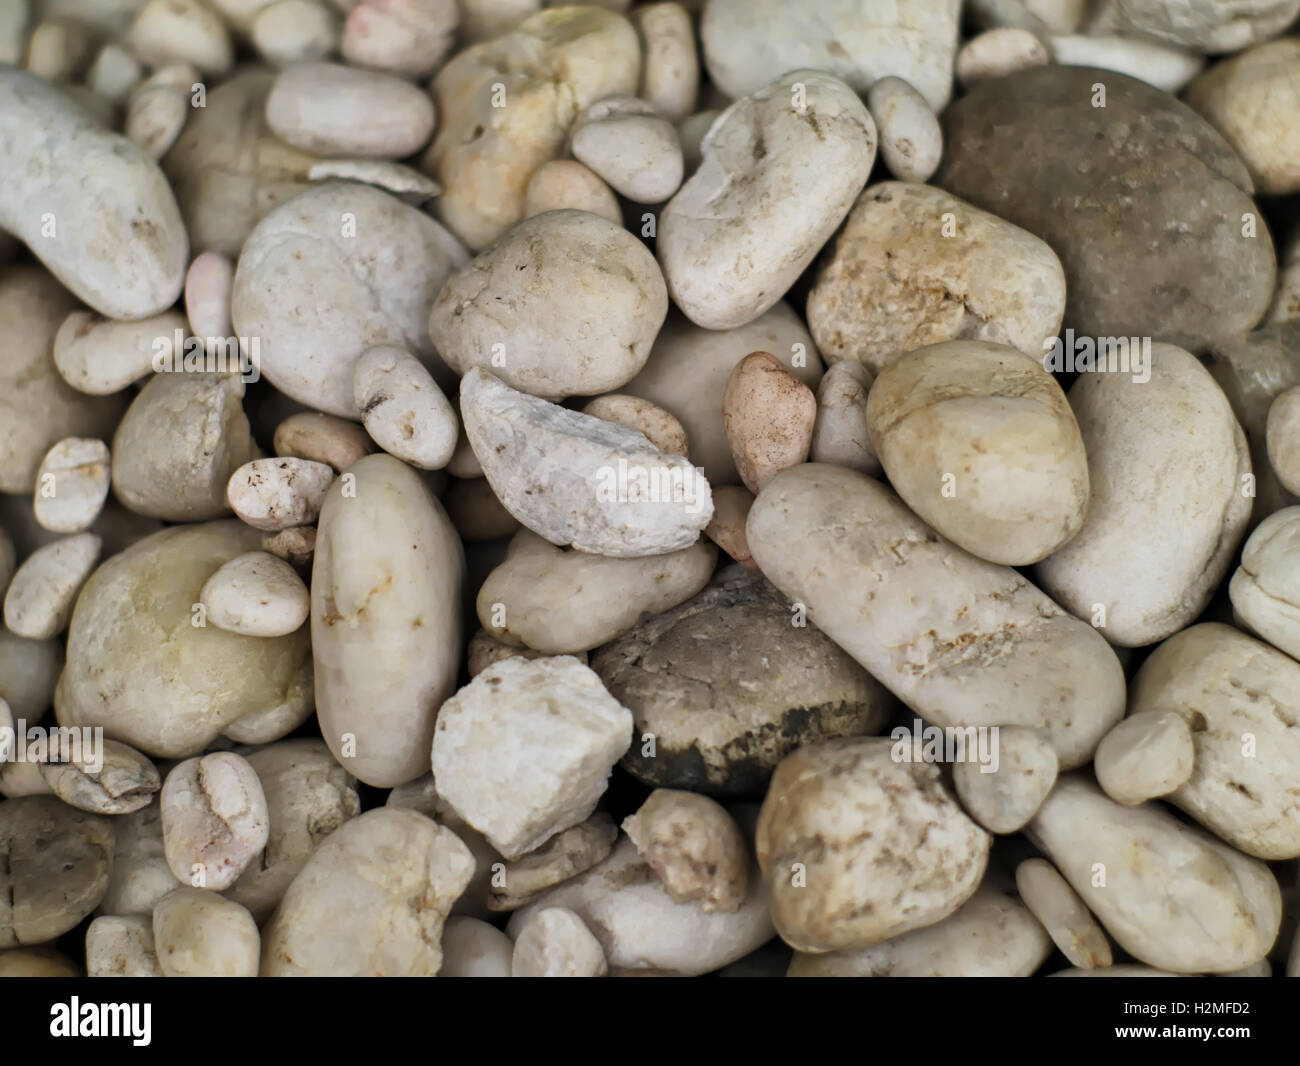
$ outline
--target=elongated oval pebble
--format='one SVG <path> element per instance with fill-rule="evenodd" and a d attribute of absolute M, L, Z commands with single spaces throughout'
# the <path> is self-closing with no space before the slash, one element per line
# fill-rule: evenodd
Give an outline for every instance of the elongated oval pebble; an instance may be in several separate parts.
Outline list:
<path fill-rule="evenodd" d="M 106 501 L 110 485 L 110 451 L 102 440 L 81 438 L 65 438 L 50 449 L 42 461 L 37 473 L 37 485 L 33 505 L 36 520 L 44 529 L 61 533 L 77 533 L 87 530 L 99 516 Z"/>
<path fill-rule="evenodd" d="M 938 167 L 943 150 L 942 131 L 936 115 L 922 95 L 903 79 L 891 76 L 880 79 L 873 84 L 867 94 L 867 104 L 878 129 L 880 154 L 889 170 L 897 180 L 921 183 L 928 181 Z"/>
<path fill-rule="evenodd" d="M 458 421 L 450 403 L 423 364 L 403 349 L 390 345 L 381 345 L 367 349 L 356 362 L 353 373 L 354 398 L 364 426 L 372 439 L 391 455 L 422 469 L 436 470 L 446 466 L 455 448 L 459 430 Z"/>
<path fill-rule="evenodd" d="M 315 412 L 303 412 L 286 418 L 274 430 L 273 445 L 277 455 L 284 457 L 295 457 L 329 465 L 340 474 L 364 456 L 375 451 L 375 445 L 364 430 L 354 422 L 331 415 Z"/>
<path fill-rule="evenodd" d="M 15 572 L 4 599 L 4 624 L 16 635 L 33 640 L 43 640 L 62 632 L 68 624 L 79 591 L 94 569 L 102 549 L 102 539 L 95 534 L 81 533 L 61 539 L 36 550 Z"/>
<path fill-rule="evenodd" d="M 258 551 L 240 555 L 222 565 L 205 584 L 200 595 L 200 601 L 206 609 L 206 621 L 221 629 L 247 636 L 274 637 L 292 634 L 307 620 L 310 610 L 309 593 L 301 578 L 289 563 L 268 553 Z"/>
<path fill-rule="evenodd" d="M 880 475 L 881 465 L 872 445 L 867 414 L 867 400 L 874 379 L 870 369 L 854 359 L 845 359 L 831 366 L 822 377 L 817 389 L 818 407 L 810 451 L 811 461 L 846 466 L 872 476 Z"/>
<path fill-rule="evenodd" d="M 486 921 L 468 916 L 454 916 L 447 919 L 443 929 L 441 944 L 443 960 L 438 977 L 510 977 L 514 945 L 504 933 Z"/>
<path fill-rule="evenodd" d="M 107 319 L 88 311 L 73 311 L 63 322 L 54 338 L 53 361 L 61 377 L 77 391 L 98 396 L 118 392 L 151 373 L 158 340 L 165 339 L 171 345 L 179 330 L 183 339 L 186 326 L 185 317 L 172 310 L 137 322 Z"/>
<path fill-rule="evenodd" d="M 1081 900 L 1057 870 L 1046 860 L 1036 858 L 1020 863 L 1015 872 L 1016 888 L 1025 904 L 1044 927 L 1054 942 L 1073 966 L 1085 969 L 1111 966 L 1113 959 L 1110 944 L 1101 928 Z"/>
<path fill-rule="evenodd" d="M 187 272 L 184 291 L 184 300 L 190 331 L 195 336 L 205 340 L 228 337 L 231 333 L 230 306 L 234 272 L 234 265 L 229 258 L 218 252 L 209 250 L 202 253 L 193 260 Z"/>
<path fill-rule="evenodd" d="M 290 457 L 253 460 L 238 468 L 231 476 L 227 486 L 227 499 L 238 517 L 255 528 L 273 532 L 294 527 L 313 524 L 318 517 L 326 492 L 335 479 L 335 471 L 323 463 Z"/>
<path fill-rule="evenodd" d="M 164 850 L 169 867 L 180 882 L 217 891 L 229 888 L 266 845 L 269 833 L 269 818 L 265 796 L 260 779 L 247 760 L 231 752 L 218 752 L 181 762 L 168 773 L 160 796 Z"/>

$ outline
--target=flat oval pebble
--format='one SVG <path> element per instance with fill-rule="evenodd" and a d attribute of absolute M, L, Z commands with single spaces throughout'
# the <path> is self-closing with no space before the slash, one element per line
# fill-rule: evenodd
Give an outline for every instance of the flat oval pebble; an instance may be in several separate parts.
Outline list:
<path fill-rule="evenodd" d="M 103 441 L 83 438 L 65 438 L 48 451 L 37 472 L 37 486 L 33 505 L 36 519 L 43 528 L 57 533 L 77 533 L 88 529 L 100 515 L 107 498 L 111 478 L 109 449 Z M 7 583 L 0 580 L 0 587 Z"/>
<path fill-rule="evenodd" d="M 67 627 L 78 594 L 98 562 L 102 548 L 102 539 L 91 532 L 66 537 L 38 549 L 23 562 L 15 572 L 4 597 L 4 621 L 9 630 L 18 636 L 33 640 L 43 640 L 59 634 Z"/>
<path fill-rule="evenodd" d="M 867 418 L 867 399 L 875 376 L 863 365 L 852 358 L 832 365 L 823 376 L 817 388 L 817 412 L 809 455 L 810 461 L 845 466 L 873 476 L 881 472 L 880 462 L 872 447 Z"/>
<path fill-rule="evenodd" d="M 408 352 L 390 345 L 379 345 L 364 352 L 356 362 L 353 372 L 354 398 L 367 433 L 385 452 L 421 469 L 437 470 L 446 466 L 455 447 L 460 424 L 451 405 L 426 368 Z"/>
<path fill-rule="evenodd" d="M 881 156 L 892 175 L 901 181 L 926 182 L 938 167 L 943 148 L 942 133 L 937 117 L 924 97 L 901 78 L 890 76 L 877 80 L 867 93 L 867 103 L 879 134 Z"/>
<path fill-rule="evenodd" d="M 132 914 L 132 916 L 101 916 L 91 922 L 86 932 L 86 953 L 87 975 L 91 977 L 164 977 L 156 955 L 151 917 Z"/>
<path fill-rule="evenodd" d="M 226 499 L 240 520 L 257 529 L 273 532 L 314 523 L 317 519 L 325 494 L 335 479 L 335 471 L 324 463 L 302 458 L 285 457 L 256 459 L 241 466 L 232 473 L 226 486 Z"/>
<path fill-rule="evenodd" d="M 229 258 L 215 251 L 204 251 L 192 261 L 187 272 L 184 293 L 184 301 L 190 333 L 201 338 L 225 338 L 231 332 L 230 303 L 234 272 L 234 265 Z"/>
<path fill-rule="evenodd" d="M 647 102 L 629 96 L 606 98 L 595 103 L 576 123 L 571 134 L 571 150 L 575 158 L 586 165 L 620 195 L 636 203 L 651 204 L 663 202 L 674 194 L 682 183 L 683 165 L 681 146 L 676 129 Z"/>
<path fill-rule="evenodd" d="M 257 637 L 279 637 L 294 633 L 307 619 L 310 612 L 310 596 L 307 588 L 290 563 L 258 550 L 238 556 L 223 564 L 203 586 L 199 602 L 206 608 L 208 622 L 228 632 Z"/>
<path fill-rule="evenodd" d="M 954 787 L 964 807 L 978 823 L 990 832 L 1004 834 L 1018 832 L 1033 816 L 1055 783 L 1058 766 L 1056 754 L 1043 730 L 1004 725 L 998 729 L 995 761 L 980 761 L 969 756 L 953 765 Z"/>
<path fill-rule="evenodd" d="M 1047 931 L 1056 945 L 1073 965 L 1085 969 L 1103 968 L 1112 965 L 1113 957 L 1109 941 L 1087 908 L 1056 869 L 1044 859 L 1028 859 L 1017 867 L 1015 876 L 1016 888 L 1025 904 Z"/>
<path fill-rule="evenodd" d="M 549 211 L 569 209 L 580 210 L 598 215 L 616 225 L 622 225 L 622 210 L 614 193 L 604 181 L 578 160 L 552 160 L 538 167 L 529 180 L 524 199 L 524 217 L 529 218 Z"/>
<path fill-rule="evenodd" d="M 104 318 L 88 311 L 73 311 L 61 324 L 54 339 L 53 358 L 61 378 L 80 392 L 102 397 L 116 392 L 151 374 L 160 339 L 170 344 L 177 331 L 185 332 L 186 318 L 173 310 L 141 320 L 121 321 Z"/>
<path fill-rule="evenodd" d="M 362 457 L 375 451 L 376 447 L 365 431 L 355 423 L 342 418 L 315 412 L 303 412 L 288 417 L 275 428 L 274 435 L 274 449 L 277 455 L 284 457 L 295 457 L 329 465 L 341 474 Z"/>
<path fill-rule="evenodd" d="M 668 454 L 688 456 L 688 441 L 685 429 L 673 415 L 658 405 L 644 398 L 623 394 L 612 393 L 592 399 L 582 409 L 582 413 L 626 426 L 644 434 L 657 449 Z"/>

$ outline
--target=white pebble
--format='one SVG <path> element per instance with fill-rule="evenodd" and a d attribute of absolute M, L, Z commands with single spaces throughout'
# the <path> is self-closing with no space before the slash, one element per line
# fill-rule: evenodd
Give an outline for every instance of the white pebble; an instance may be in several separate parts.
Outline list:
<path fill-rule="evenodd" d="M 289 563 L 268 553 L 258 551 L 240 555 L 222 565 L 205 584 L 200 595 L 200 602 L 206 610 L 206 620 L 217 628 L 246 636 L 271 637 L 284 636 L 294 632 L 306 621 L 310 610 L 309 593 L 301 578 Z"/>
<path fill-rule="evenodd" d="M 230 337 L 231 332 L 230 306 L 234 272 L 234 265 L 229 258 L 216 251 L 205 251 L 194 258 L 186 274 L 184 300 L 190 331 L 195 336 L 205 340 Z"/>
<path fill-rule="evenodd" d="M 438 977 L 511 977 L 511 964 L 514 947 L 509 937 L 488 922 L 468 916 L 452 916 L 444 924 L 441 945 L 443 957 Z"/>
<path fill-rule="evenodd" d="M 241 466 L 231 475 L 227 485 L 227 499 L 232 509 L 247 524 L 264 531 L 275 531 L 312 524 L 316 521 L 326 492 L 335 479 L 335 471 L 324 463 L 291 457 L 255 459 Z"/>
<path fill-rule="evenodd" d="M 79 591 L 93 570 L 102 550 L 102 538 L 91 533 L 80 533 L 50 543 L 32 553 L 15 572 L 4 599 L 4 623 L 14 634 L 28 639 L 43 640 L 62 632 L 68 624 Z"/>
<path fill-rule="evenodd" d="M 571 148 L 574 156 L 610 185 L 618 193 L 637 203 L 660 203 L 670 198 L 680 185 L 683 177 L 683 160 L 679 138 L 673 125 L 646 102 L 632 96 L 612 96 L 596 102 L 579 120 L 572 134 Z"/>
<path fill-rule="evenodd" d="M 1189 779 L 1193 771 L 1195 752 L 1192 734 L 1184 718 L 1173 710 L 1135 712 L 1117 724 L 1101 741 L 1096 752 L 1094 768 L 1097 781 L 1112 800 L 1126 806 L 1134 806 L 1173 792 Z"/>
<path fill-rule="evenodd" d="M 169 868 L 181 882 L 217 891 L 228 889 L 264 848 L 269 835 L 268 809 L 260 778 L 247 760 L 231 752 L 218 752 L 181 762 L 166 776 L 160 797 L 164 851 Z"/>
<path fill-rule="evenodd" d="M 73 388 L 82 393 L 98 396 L 116 393 L 152 372 L 156 342 L 163 338 L 171 345 L 178 330 L 184 333 L 187 321 L 179 312 L 168 311 L 153 317 L 131 321 L 107 319 L 89 311 L 74 311 L 65 318 L 54 338 L 53 361 L 60 376 Z"/>
<path fill-rule="evenodd" d="M 355 364 L 353 380 L 354 396 L 366 430 L 374 441 L 389 454 L 422 469 L 435 470 L 445 467 L 453 454 L 459 431 L 458 421 L 450 403 L 423 364 L 403 349 L 390 345 L 379 345 L 364 352 Z"/>
<path fill-rule="evenodd" d="M 956 60 L 956 74 L 960 83 L 967 87 L 986 79 L 1000 77 L 1025 69 L 1050 64 L 1051 57 L 1045 44 L 1030 30 L 1014 27 L 1000 27 L 977 35 L 966 42 L 959 51 Z"/>
<path fill-rule="evenodd" d="M 311 0 L 277 0 L 258 11 L 250 28 L 253 46 L 264 59 L 276 66 L 283 66 L 296 62 L 321 59 L 335 50 L 339 37 L 338 16 L 324 5 Z"/>
<path fill-rule="evenodd" d="M 1056 869 L 1043 858 L 1028 859 L 1017 867 L 1015 877 L 1016 887 L 1024 903 L 1045 928 L 1053 941 L 1074 967 L 1085 969 L 1111 966 L 1113 957 L 1108 939 L 1083 902 Z"/>
<path fill-rule="evenodd" d="M 874 83 L 867 95 L 868 106 L 878 130 L 880 153 L 886 165 L 895 178 L 904 181 L 922 183 L 928 181 L 938 167 L 943 149 L 942 131 L 938 119 L 923 96 L 903 79 L 887 76 Z"/>
<path fill-rule="evenodd" d="M 160 900 L 153 911 L 152 924 L 158 963 L 165 977 L 257 977 L 260 954 L 260 938 L 254 918 L 244 907 L 211 891 L 183 886 L 175 889 Z"/>
<path fill-rule="evenodd" d="M 600 944 L 577 914 L 564 908 L 553 907 L 538 911 L 522 926 L 515 940 L 511 975 L 515 977 L 601 977 L 607 973 L 607 962 Z"/>
<path fill-rule="evenodd" d="M 110 454 L 107 445 L 101 439 L 65 438 L 53 446 L 43 459 L 39 468 L 33 506 L 36 520 L 44 529 L 60 533 L 78 533 L 89 529 L 103 510 L 110 486 Z"/>

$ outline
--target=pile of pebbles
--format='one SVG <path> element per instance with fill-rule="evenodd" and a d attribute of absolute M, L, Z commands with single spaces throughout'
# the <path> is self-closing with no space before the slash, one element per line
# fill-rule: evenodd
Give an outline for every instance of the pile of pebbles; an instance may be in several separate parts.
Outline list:
<path fill-rule="evenodd" d="M 1300 230 L 1300 0 L 704 0 L 543 7 L 542 0 L 0 0 L 0 975 L 179 976 L 848 976 L 1300 973 Z"/>

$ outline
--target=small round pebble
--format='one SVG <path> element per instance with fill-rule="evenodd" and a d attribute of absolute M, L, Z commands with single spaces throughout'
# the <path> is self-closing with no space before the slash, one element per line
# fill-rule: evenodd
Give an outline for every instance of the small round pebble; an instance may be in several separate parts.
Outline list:
<path fill-rule="evenodd" d="M 259 974 L 260 938 L 254 918 L 244 907 L 211 891 L 181 885 L 160 900 L 153 911 L 152 924 L 159 967 L 166 977 L 254 977 Z"/>
<path fill-rule="evenodd" d="M 363 428 L 356 423 L 331 415 L 314 412 L 303 412 L 289 417 L 279 424 L 274 431 L 273 446 L 277 455 L 283 457 L 295 457 L 329 465 L 337 472 L 342 473 L 360 459 L 376 450 L 375 445 Z"/>
<path fill-rule="evenodd" d="M 623 425 L 643 433 L 657 449 L 667 454 L 687 456 L 688 452 L 687 434 L 680 421 L 661 406 L 643 398 L 624 394 L 606 394 L 590 401 L 582 410 L 584 414 Z"/>
<path fill-rule="evenodd" d="M 458 420 L 451 404 L 422 363 L 403 349 L 388 344 L 369 348 L 356 362 L 353 373 L 354 398 L 367 433 L 384 451 L 416 467 L 431 470 L 441 469 L 447 465 L 455 448 L 459 430 Z"/>
<path fill-rule="evenodd" d="M 512 960 L 512 977 L 603 977 L 608 969 L 603 949 L 579 916 L 569 909 L 554 907 L 538 911 L 520 930 L 516 939 Z"/>
<path fill-rule="evenodd" d="M 1134 806 L 1174 791 L 1192 776 L 1196 748 L 1186 719 L 1174 710 L 1140 712 L 1123 719 L 1102 738 L 1095 755 L 1094 767 L 1098 783 L 1111 799 L 1126 806 Z"/>
<path fill-rule="evenodd" d="M 877 126 L 880 153 L 891 174 L 899 180 L 919 183 L 928 181 L 938 167 L 943 149 L 942 131 L 936 115 L 923 96 L 903 79 L 892 76 L 878 79 L 867 93 L 868 107 Z"/>
<path fill-rule="evenodd" d="M 1057 756 L 1045 732 L 1039 729 L 1011 726 L 1000 726 L 994 743 L 998 761 L 986 765 L 969 757 L 953 766 L 954 784 L 959 798 L 973 818 L 991 832 L 1005 834 L 1017 832 L 1030 821 L 1055 783 L 1058 771 Z"/>
<path fill-rule="evenodd" d="M 1050 64 L 1052 58 L 1046 45 L 1033 33 L 1028 30 L 1015 27 L 999 27 L 980 34 L 967 41 L 958 52 L 956 63 L 956 77 L 962 85 L 968 87 L 982 80 L 1001 77 L 1023 69 Z"/>
<path fill-rule="evenodd" d="M 615 194 L 604 181 L 587 166 L 576 160 L 552 160 L 539 167 L 529 180 L 524 199 L 524 217 L 529 218 L 551 210 L 572 209 L 593 213 L 621 226 L 623 221 L 622 212 Z"/>
<path fill-rule="evenodd" d="M 441 945 L 443 956 L 442 965 L 437 974 L 441 977 L 510 977 L 514 947 L 509 937 L 488 922 L 468 916 L 454 916 L 447 919 L 443 928 Z"/>
<path fill-rule="evenodd" d="M 326 493 L 335 478 L 335 472 L 330 466 L 316 461 L 291 457 L 254 459 L 235 470 L 227 483 L 227 500 L 238 517 L 256 529 L 272 532 L 315 523 Z"/>
<path fill-rule="evenodd" d="M 200 595 L 200 602 L 206 610 L 206 620 L 218 628 L 245 636 L 268 637 L 284 636 L 296 631 L 308 618 L 310 611 L 310 596 L 306 585 L 288 562 L 267 552 L 255 551 L 237 556 L 222 565 L 204 585 Z"/>

